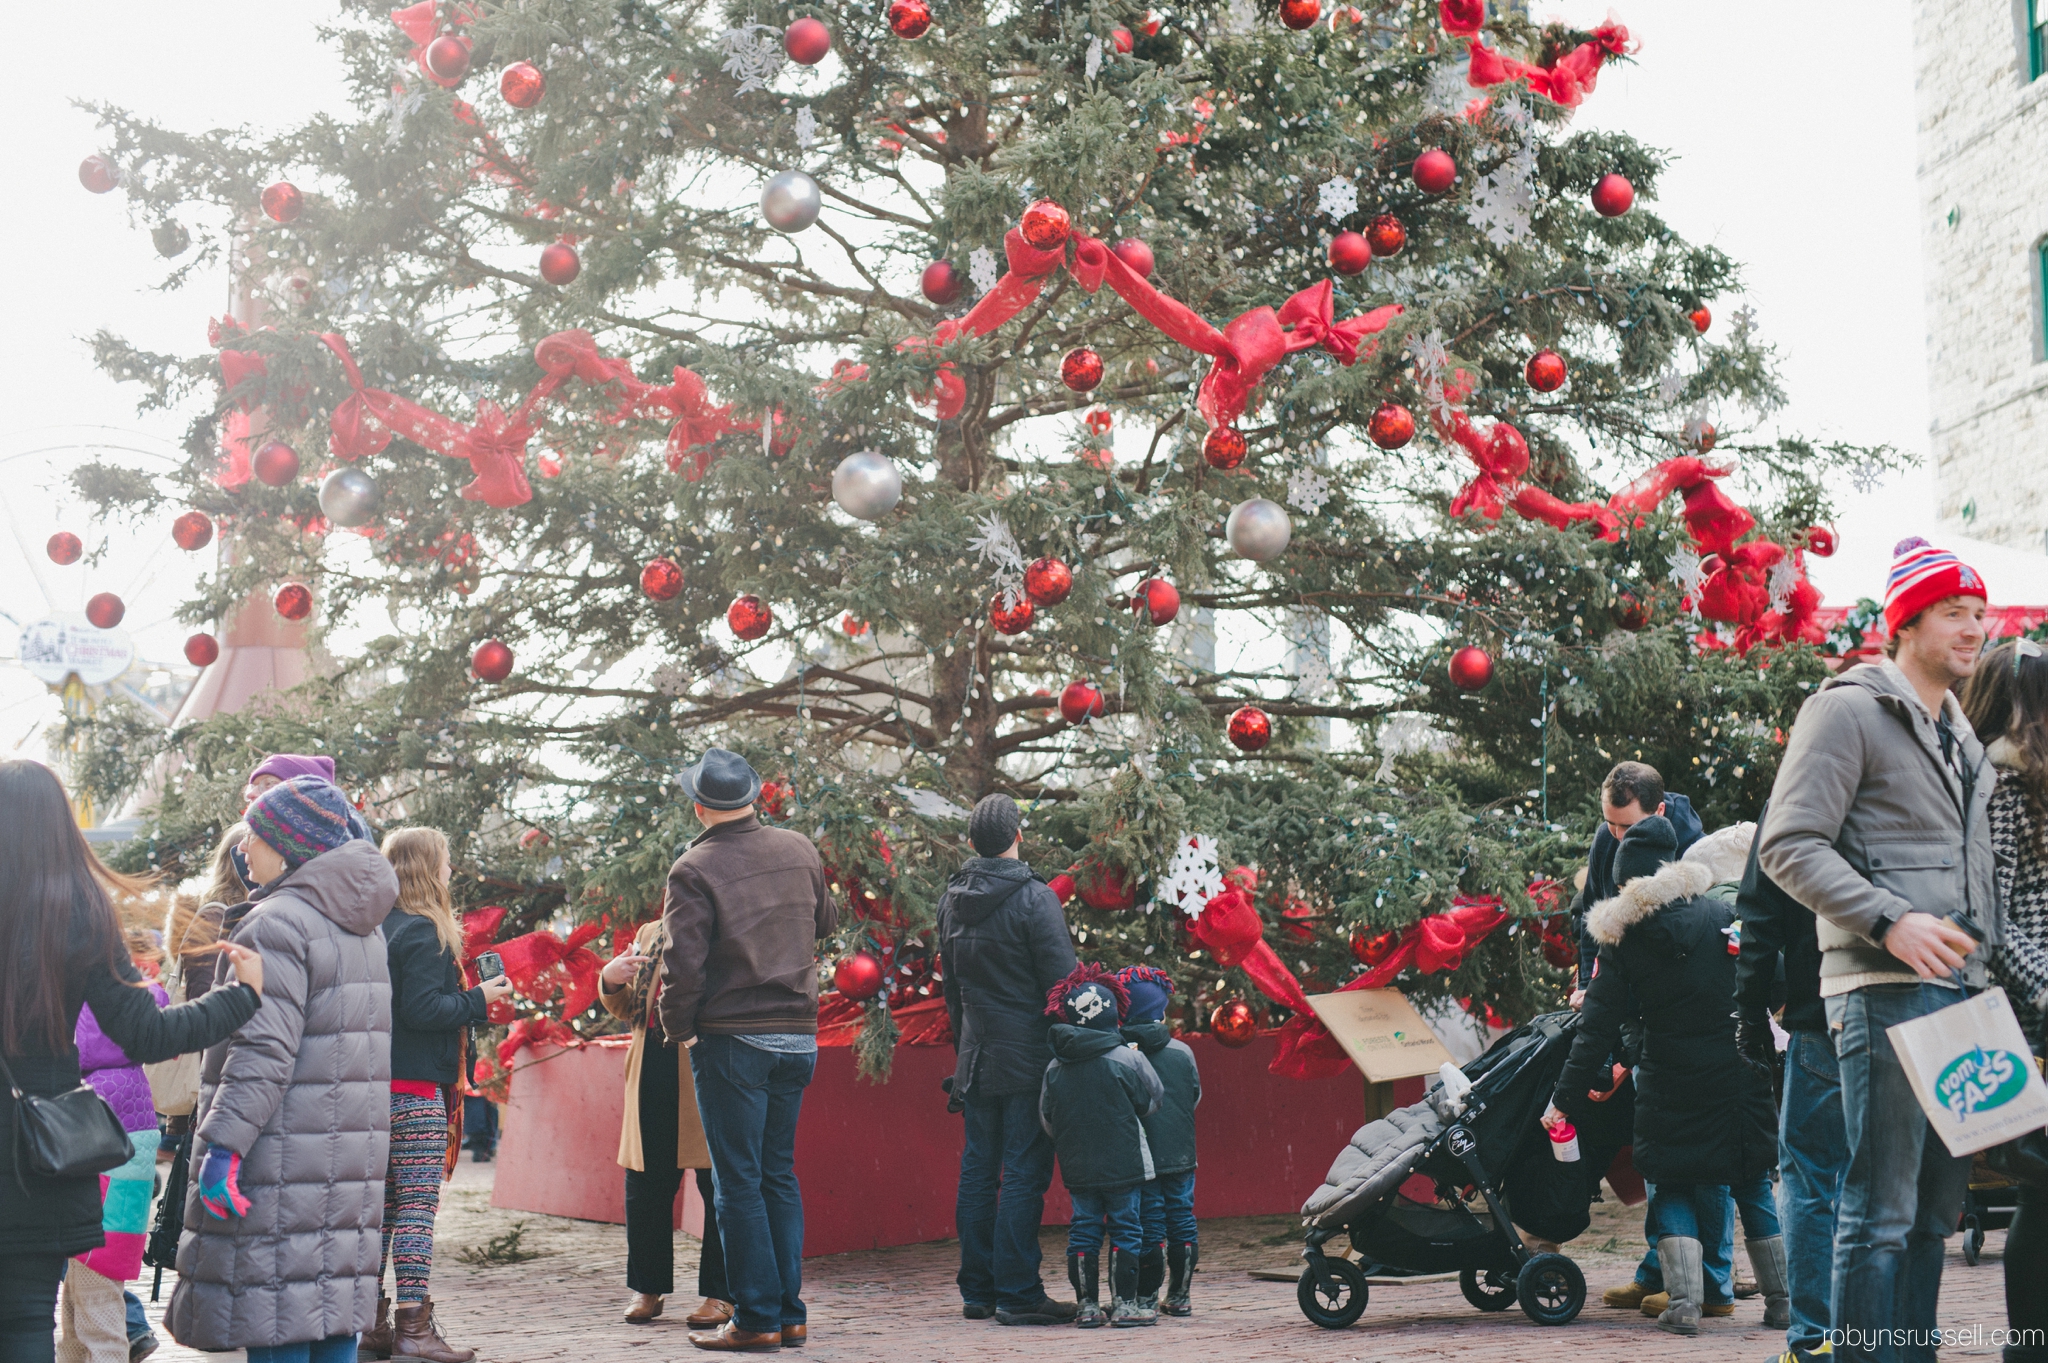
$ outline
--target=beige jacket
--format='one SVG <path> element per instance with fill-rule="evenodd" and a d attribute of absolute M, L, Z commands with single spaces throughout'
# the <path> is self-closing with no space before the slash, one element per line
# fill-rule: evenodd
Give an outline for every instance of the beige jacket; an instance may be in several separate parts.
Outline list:
<path fill-rule="evenodd" d="M 646 1168 L 641 1141 L 638 1098 L 640 1073 L 647 1044 L 648 1001 L 666 943 L 664 924 L 659 920 L 642 926 L 634 940 L 635 953 L 651 958 L 627 985 L 615 991 L 600 981 L 600 997 L 607 1012 L 632 1026 L 632 1040 L 626 1061 L 624 1117 L 616 1162 L 626 1168 L 642 1172 Z M 691 1067 L 686 1053 L 680 1055 L 680 1097 L 676 1162 L 679 1169 L 709 1169 L 711 1162 L 697 1106 Z"/>

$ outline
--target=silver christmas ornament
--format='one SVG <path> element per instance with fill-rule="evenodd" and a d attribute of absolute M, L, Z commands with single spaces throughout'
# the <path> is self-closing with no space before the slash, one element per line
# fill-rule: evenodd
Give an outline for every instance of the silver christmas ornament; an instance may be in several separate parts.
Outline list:
<path fill-rule="evenodd" d="M 318 500 L 323 514 L 335 525 L 351 528 L 363 526 L 375 518 L 381 504 L 382 490 L 379 484 L 362 470 L 352 467 L 344 467 L 335 470 L 324 479 L 319 490 Z"/>
<path fill-rule="evenodd" d="M 864 450 L 848 456 L 840 462 L 833 473 L 832 491 L 835 502 L 850 515 L 862 520 L 874 520 L 886 514 L 898 504 L 904 486 L 900 472 L 890 459 L 873 450 Z"/>
<path fill-rule="evenodd" d="M 1264 498 L 1254 498 L 1235 505 L 1226 522 L 1225 536 L 1233 551 L 1241 557 L 1257 562 L 1269 561 L 1284 552 L 1291 538 L 1291 520 L 1279 504 Z"/>
<path fill-rule="evenodd" d="M 799 170 L 785 170 L 768 179 L 762 193 L 761 210 L 770 226 L 783 233 L 792 234 L 805 230 L 815 222 L 822 207 L 822 192 L 815 178 Z"/>

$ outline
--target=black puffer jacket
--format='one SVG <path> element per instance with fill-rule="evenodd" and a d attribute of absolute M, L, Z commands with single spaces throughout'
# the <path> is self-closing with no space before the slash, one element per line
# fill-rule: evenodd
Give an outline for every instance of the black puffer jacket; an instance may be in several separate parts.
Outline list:
<path fill-rule="evenodd" d="M 953 1093 L 956 1098 L 991 1097 L 1037 1090 L 1051 1055 L 1047 1040 L 1046 996 L 1051 987 L 1075 968 L 1076 955 L 1056 896 L 1025 864 L 1013 858 L 970 858 L 952 878 L 937 910 L 937 935 L 948 1014 L 958 1053 Z"/>
<path fill-rule="evenodd" d="M 1827 1032 L 1825 1008 L 1819 993 L 1820 954 L 1815 914 L 1779 888 L 1757 864 L 1761 832 L 1753 842 L 1735 905 L 1741 924 L 1736 999 L 1739 1009 L 1765 1012 L 1782 1005 L 1781 1024 L 1786 1031 Z"/>
<path fill-rule="evenodd" d="M 1652 1183 L 1727 1184 L 1750 1181 L 1776 1166 L 1776 1120 L 1771 1077 L 1752 1068 L 1736 1050 L 1733 1004 L 1737 958 L 1727 950 L 1735 912 L 1732 896 L 1712 895 L 1713 873 L 1702 863 L 1679 861 L 1625 884 L 1618 895 L 1588 912 L 1588 927 L 1602 948 L 1582 1012 L 1582 1024 L 1552 1101 L 1570 1116 L 1586 1112 L 1588 1090 L 1610 1088 L 1607 1060 L 1634 998 L 1645 1030 L 1634 1116 L 1634 1165 Z"/>
<path fill-rule="evenodd" d="M 391 1079 L 455 1084 L 462 1062 L 464 1034 L 469 1027 L 486 1022 L 487 1008 L 481 987 L 464 990 L 462 974 L 453 954 L 441 943 L 431 920 L 394 907 L 383 921 L 392 992 Z"/>
<path fill-rule="evenodd" d="M 1163 1085 L 1147 1060 L 1114 1029 L 1090 1029 L 1057 1022 L 1050 1028 L 1054 1058 L 1045 1069 L 1040 1098 L 1041 1124 L 1054 1141 L 1063 1182 L 1070 1189 L 1088 1191 L 1134 1187 L 1155 1176 L 1142 1122 L 1159 1108 Z"/>
<path fill-rule="evenodd" d="M 1167 1023 L 1126 1024 L 1121 1031 L 1126 1040 L 1137 1044 L 1161 1083 L 1162 1097 L 1158 1109 L 1143 1121 L 1156 1176 L 1184 1173 L 1198 1168 L 1194 1113 L 1201 1097 L 1200 1074 L 1192 1051 L 1185 1043 L 1173 1038 Z"/>

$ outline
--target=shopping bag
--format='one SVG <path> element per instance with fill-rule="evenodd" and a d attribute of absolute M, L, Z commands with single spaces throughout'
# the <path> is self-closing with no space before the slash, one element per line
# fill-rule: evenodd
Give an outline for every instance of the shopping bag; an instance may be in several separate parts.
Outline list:
<path fill-rule="evenodd" d="M 1922 1017 L 1889 1027 L 1886 1031 L 1924 1113 L 1953 1156 L 1969 1155 L 2048 1125 L 2048 1088 L 2033 1062 L 2031 1050 L 2003 989 L 1994 988 Z"/>

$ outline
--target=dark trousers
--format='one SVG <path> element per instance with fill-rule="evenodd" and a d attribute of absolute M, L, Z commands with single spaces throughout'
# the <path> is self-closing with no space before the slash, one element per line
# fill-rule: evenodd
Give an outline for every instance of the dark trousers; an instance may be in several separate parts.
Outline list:
<path fill-rule="evenodd" d="M 479 1095 L 470 1095 L 463 1098 L 463 1115 L 465 1143 L 473 1153 L 488 1157 L 493 1155 L 499 1138 L 499 1118 L 496 1104 Z"/>
<path fill-rule="evenodd" d="M 61 1254 L 0 1254 L 0 1363 L 51 1363 L 54 1359 L 55 1310 L 58 1287 L 65 1274 L 68 1260 Z"/>
<path fill-rule="evenodd" d="M 965 1138 L 956 1203 L 956 1225 L 961 1244 L 961 1265 L 956 1279 L 964 1302 L 1016 1309 L 1033 1306 L 1046 1295 L 1040 1276 L 1041 1254 L 1038 1233 L 1054 1162 L 1054 1150 L 1038 1119 L 1036 1091 L 968 1098 L 965 1109 Z"/>
<path fill-rule="evenodd" d="M 680 1093 L 680 1049 L 664 1046 L 650 1033 L 642 1057 L 637 1097 L 644 1170 L 625 1170 L 625 1207 L 628 1251 L 627 1284 L 630 1291 L 665 1297 L 674 1291 L 673 1207 L 683 1174 L 676 1166 Z M 701 1297 L 731 1301 L 709 1170 L 696 1170 L 697 1185 L 705 1206 L 704 1231 L 696 1289 Z"/>
<path fill-rule="evenodd" d="M 800 1189 L 794 1168 L 794 1145 L 803 1092 L 813 1076 L 816 1055 L 770 1052 L 730 1036 L 701 1035 L 690 1053 L 699 1107 L 712 1159 L 715 1196 L 737 1329 L 768 1333 L 808 1320 L 801 1296 L 803 1217 Z"/>
<path fill-rule="evenodd" d="M 2007 1325 L 2011 1331 L 2029 1330 L 2048 1337 L 2048 1256 L 2048 1189 L 2022 1184 L 2019 1189 L 2017 1206 L 2004 1247 L 2005 1298 L 2008 1312 Z"/>
<path fill-rule="evenodd" d="M 1193 1205 L 1196 1171 L 1191 1169 L 1179 1173 L 1163 1174 L 1140 1186 L 1140 1199 L 1144 1244 L 1148 1247 L 1165 1243 L 1194 1244 L 1199 1240 Z"/>

